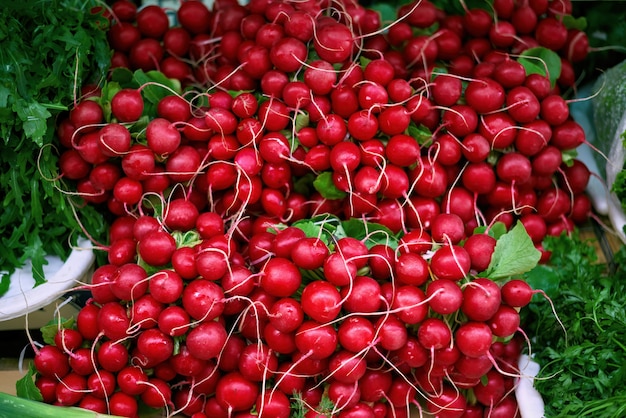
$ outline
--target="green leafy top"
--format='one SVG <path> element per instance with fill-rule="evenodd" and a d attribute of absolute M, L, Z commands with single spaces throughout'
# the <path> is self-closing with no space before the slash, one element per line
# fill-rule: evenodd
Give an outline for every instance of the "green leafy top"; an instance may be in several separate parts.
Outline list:
<path fill-rule="evenodd" d="M 380 224 L 356 218 L 352 218 L 347 220 L 340 220 L 337 216 L 327 214 L 294 222 L 293 226 L 298 228 L 304 231 L 307 237 L 315 237 L 320 238 L 326 245 L 332 245 L 338 240 L 345 237 L 355 238 L 362 241 L 369 249 L 375 245 L 380 244 L 388 245 L 391 249 L 396 249 L 400 238 L 401 233 L 394 233 L 386 227 Z"/>
<path fill-rule="evenodd" d="M 534 354 L 536 360 L 542 367 L 535 384 L 546 403 L 546 417 L 622 417 L 626 412 L 626 388 L 623 383 L 626 378 L 626 284 L 626 247 L 622 246 L 614 256 L 614 272 L 605 264 L 599 263 L 593 241 L 583 240 L 577 232 L 571 236 L 547 237 L 543 246 L 552 253 L 549 265 L 539 265 L 525 276 L 532 288 L 544 290 L 554 306 L 544 297 L 535 294 L 535 299 L 524 312 L 523 326 L 536 348 Z"/>
<path fill-rule="evenodd" d="M 84 228 L 95 238 L 105 236 L 103 217 L 92 207 L 77 208 L 76 202 L 72 202 L 59 190 L 64 188 L 58 177 L 55 129 L 57 117 L 70 108 L 82 85 L 89 82 L 98 82 L 104 78 L 110 62 L 110 50 L 104 29 L 109 21 L 100 14 L 92 13 L 91 9 L 99 4 L 96 0 L 22 0 L 13 2 L 4 2 L 0 16 L 0 127 L 2 149 L 0 156 L 0 246 L 3 250 L 0 254 L 0 295 L 7 292 L 12 272 L 30 258 L 33 263 L 33 274 L 36 284 L 44 283 L 43 267 L 46 254 L 53 254 L 65 259 L 70 253 L 69 240 L 73 245 L 77 241 L 80 228 L 74 212 L 78 212 Z"/>
<path fill-rule="evenodd" d="M 531 239 L 522 223 L 518 222 L 515 226 L 505 233 L 500 235 L 497 239 L 495 249 L 490 263 L 487 269 L 480 276 L 488 277 L 495 281 L 520 275 L 527 272 L 537 265 L 541 257 L 541 253 L 536 249 Z"/>
<path fill-rule="evenodd" d="M 521 53 L 521 54 L 517 61 L 525 68 L 527 75 L 534 74 L 539 74 L 548 77 L 553 88 L 556 84 L 557 80 L 561 74 L 561 59 L 557 53 L 545 47 L 536 47 L 534 48 L 530 48 Z"/>

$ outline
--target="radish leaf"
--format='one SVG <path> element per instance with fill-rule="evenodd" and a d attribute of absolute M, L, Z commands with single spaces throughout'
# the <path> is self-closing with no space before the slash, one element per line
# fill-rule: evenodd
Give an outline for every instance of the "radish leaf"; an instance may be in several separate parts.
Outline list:
<path fill-rule="evenodd" d="M 29 399 L 34 401 L 43 402 L 43 397 L 40 391 L 35 384 L 33 377 L 35 375 L 36 371 L 34 364 L 30 362 L 30 366 L 28 372 L 21 378 L 16 382 L 16 393 L 19 398 Z"/>
<path fill-rule="evenodd" d="M 556 82 L 561 73 L 561 59 L 557 53 L 545 47 L 537 47 L 528 49 L 521 53 L 521 55 L 518 60 L 525 69 L 527 75 L 534 74 L 539 74 L 548 77 L 553 87 L 556 85 Z"/>
<path fill-rule="evenodd" d="M 319 174 L 313 183 L 314 188 L 321 194 L 323 198 L 331 200 L 341 199 L 347 196 L 347 193 L 341 190 L 336 187 L 333 181 L 331 172 L 326 171 Z"/>
<path fill-rule="evenodd" d="M 510 231 L 500 237 L 497 241 L 495 249 L 490 264 L 485 272 L 481 276 L 488 277 L 494 280 L 503 279 L 522 274 L 529 271 L 537 265 L 541 257 L 541 253 L 535 247 L 531 239 L 522 223 L 518 222 Z"/>

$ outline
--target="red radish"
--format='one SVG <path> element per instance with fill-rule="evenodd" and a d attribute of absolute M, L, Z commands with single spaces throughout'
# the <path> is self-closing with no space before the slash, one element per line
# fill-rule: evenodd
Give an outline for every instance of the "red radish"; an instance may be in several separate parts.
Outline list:
<path fill-rule="evenodd" d="M 149 378 L 145 390 L 141 395 L 141 401 L 149 407 L 158 409 L 163 408 L 169 405 L 171 401 L 171 389 L 167 382 L 158 378 Z"/>
<path fill-rule="evenodd" d="M 452 333 L 448 325 L 443 320 L 436 318 L 427 318 L 419 325 L 417 337 L 420 343 L 423 347 L 429 350 L 433 349 L 436 350 L 449 346 L 452 339 Z"/>
<path fill-rule="evenodd" d="M 275 296 L 280 297 L 290 297 L 300 286 L 302 279 L 300 272 L 295 264 L 286 258 L 280 258 L 276 257 L 271 259 L 264 264 L 260 280 L 260 286 Z"/>
<path fill-rule="evenodd" d="M 430 276 L 430 274 L 427 261 L 420 255 L 412 253 L 406 253 L 400 255 L 394 264 L 395 277 L 399 283 L 407 285 L 419 286 L 427 282 Z"/>
<path fill-rule="evenodd" d="M 157 319 L 158 327 L 160 331 L 166 335 L 174 337 L 183 335 L 190 329 L 190 318 L 186 311 L 179 306 L 168 306 L 162 310 Z"/>
<path fill-rule="evenodd" d="M 459 78 L 450 75 L 440 74 L 434 80 L 431 90 L 433 100 L 439 105 L 448 107 L 454 105 L 460 99 L 462 92 L 462 83 Z"/>
<path fill-rule="evenodd" d="M 481 37 L 486 36 L 488 32 L 492 23 L 492 18 L 487 11 L 482 9 L 474 8 L 466 11 L 463 20 L 465 28 L 469 34 L 475 37 Z"/>
<path fill-rule="evenodd" d="M 173 152 L 179 147 L 181 140 L 180 132 L 167 120 L 162 118 L 155 118 L 149 122 L 146 131 L 147 146 L 158 156 L 165 157 Z"/>
<path fill-rule="evenodd" d="M 407 64 L 406 66 L 410 68 L 414 67 L 420 69 L 427 67 L 435 62 L 439 53 L 438 49 L 438 45 L 433 38 L 425 35 L 418 35 L 410 38 L 405 45 L 402 51 L 402 56 Z"/>
<path fill-rule="evenodd" d="M 531 300 L 534 292 L 528 283 L 519 279 L 512 279 L 504 284 L 501 291 L 503 300 L 507 305 L 520 308 L 526 306 Z"/>
<path fill-rule="evenodd" d="M 553 132 L 550 144 L 562 150 L 567 150 L 574 149 L 585 142 L 585 132 L 579 123 L 573 120 L 568 120 L 553 128 Z"/>
<path fill-rule="evenodd" d="M 456 245 L 444 245 L 435 252 L 430 263 L 432 273 L 439 279 L 446 279 L 458 281 L 466 277 L 469 272 L 471 266 L 471 262 L 469 254 L 463 247 Z"/>
<path fill-rule="evenodd" d="M 99 370 L 92 374 L 87 377 L 87 387 L 90 391 L 93 396 L 103 399 L 107 397 L 111 396 L 116 387 L 116 378 L 114 374 L 108 371 L 104 370 Z"/>
<path fill-rule="evenodd" d="M 463 294 L 457 283 L 451 280 L 445 279 L 439 279 L 429 283 L 426 290 L 426 294 L 430 308 L 437 313 L 444 315 L 452 313 L 460 309 L 463 298 Z"/>
<path fill-rule="evenodd" d="M 468 104 L 478 113 L 483 114 L 492 112 L 498 110 L 504 103 L 506 97 L 504 89 L 501 85 L 492 79 L 488 78 L 484 78 L 471 81 L 468 84 L 465 91 L 465 97 Z"/>
<path fill-rule="evenodd" d="M 156 5 L 149 5 L 139 10 L 136 16 L 136 22 L 139 29 L 144 36 L 159 39 L 163 36 L 169 27 L 169 19 L 163 9 Z"/>
<path fill-rule="evenodd" d="M 348 27 L 340 23 L 330 23 L 325 25 L 317 25 L 314 36 L 314 41 L 313 46 L 318 55 L 324 60 L 332 64 L 341 63 L 347 60 L 352 55 L 355 44 L 354 35 Z"/>
<path fill-rule="evenodd" d="M 355 278 L 357 273 L 357 269 L 356 265 L 353 261 L 347 260 L 340 254 L 336 253 L 333 253 L 326 258 L 324 262 L 323 269 L 326 280 L 336 286 L 345 286 L 350 284 Z"/>
<path fill-rule="evenodd" d="M 298 329 L 296 333 L 295 341 L 299 351 L 308 357 L 319 360 L 329 358 L 335 351 L 337 343 L 337 336 L 336 332 L 332 326 L 327 324 L 320 324 L 314 321 L 308 321 L 304 322 Z"/>
<path fill-rule="evenodd" d="M 496 239 L 486 234 L 474 234 L 467 238 L 463 245 L 470 256 L 471 262 L 471 268 L 479 272 L 486 270 L 490 263 L 496 243 Z"/>
<path fill-rule="evenodd" d="M 109 413 L 122 416 L 133 416 L 137 414 L 138 408 L 137 400 L 133 396 L 126 394 L 123 392 L 114 392 L 109 401 Z"/>
<path fill-rule="evenodd" d="M 427 406 L 428 411 L 436 416 L 443 418 L 455 418 L 466 417 L 467 401 L 464 395 L 458 391 L 458 388 L 454 388 L 447 384 L 443 386 L 442 391 L 433 397 L 431 397 Z"/>
<path fill-rule="evenodd" d="M 97 352 L 97 362 L 104 370 L 115 373 L 123 369 L 128 363 L 128 350 L 123 344 L 112 340 L 104 341 Z"/>
<path fill-rule="evenodd" d="M 491 113 L 493 114 L 483 115 L 479 125 L 478 132 L 488 140 L 491 144 L 492 148 L 497 149 L 504 149 L 513 144 L 518 130 L 515 122 L 507 113 Z"/>
<path fill-rule="evenodd" d="M 539 196 L 537 203 L 537 211 L 548 223 L 556 221 L 570 210 L 571 206 L 571 200 L 568 193 L 561 189 L 556 187 L 547 190 Z"/>
<path fill-rule="evenodd" d="M 189 351 L 194 357 L 204 360 L 214 359 L 218 357 L 228 337 L 227 331 L 221 323 L 214 321 L 209 321 L 201 324 L 189 331 L 186 338 L 186 344 Z"/>
<path fill-rule="evenodd" d="M 111 285 L 115 278 L 115 274 L 117 271 L 117 265 L 113 264 L 107 264 L 99 267 L 93 272 L 92 276 L 91 291 L 94 301 L 100 304 L 116 301 L 118 299 L 113 293 L 111 289 Z"/>
<path fill-rule="evenodd" d="M 525 183 L 530 179 L 532 172 L 532 168 L 531 161 L 525 156 L 519 153 L 514 152 L 510 152 L 501 156 L 496 164 L 496 173 L 498 178 L 508 183 L 516 183 L 521 184 Z"/>
<path fill-rule="evenodd" d="M 332 372 L 332 376 L 334 380 L 344 383 L 356 383 L 365 374 L 367 367 L 366 362 L 362 357 L 357 356 L 353 353 L 346 350 L 341 350 L 334 354 L 329 360 L 329 368 Z"/>
<path fill-rule="evenodd" d="M 428 158 L 423 156 L 420 160 L 420 162 L 415 168 L 410 171 L 410 180 L 414 183 L 416 192 L 425 197 L 431 197 L 435 198 L 443 195 L 447 186 L 448 180 L 446 172 L 442 165 L 437 161 L 433 161 Z"/>
<path fill-rule="evenodd" d="M 554 17 L 549 16 L 540 20 L 537 24 L 534 35 L 540 45 L 556 51 L 560 50 L 567 43 L 568 32 L 564 23 Z"/>
<path fill-rule="evenodd" d="M 186 1 L 179 6 L 176 13 L 178 21 L 180 25 L 194 34 L 205 33 L 209 31 L 212 20 L 211 19 L 211 11 L 200 1 Z"/>
<path fill-rule="evenodd" d="M 500 287 L 493 281 L 487 278 L 480 278 L 480 277 L 467 284 L 463 291 L 464 298 L 461 308 L 463 312 L 467 315 L 470 320 L 477 321 L 486 321 L 492 317 L 498 309 L 501 303 Z"/>
<path fill-rule="evenodd" d="M 147 274 L 145 269 L 139 265 L 134 263 L 128 263 L 117 268 L 111 287 L 113 294 L 121 300 L 132 301 L 138 299 L 146 293 L 148 288 Z"/>
<path fill-rule="evenodd" d="M 336 287 L 328 282 L 322 281 L 313 281 L 306 285 L 302 291 L 301 298 L 301 303 L 303 312 L 315 321 L 322 323 L 327 323 L 337 318 L 341 309 L 341 296 Z"/>
<path fill-rule="evenodd" d="M 121 122 L 136 122 L 141 116 L 144 109 L 144 103 L 140 91 L 132 89 L 122 89 L 116 93 L 111 100 L 111 111 L 114 117 Z"/>
<path fill-rule="evenodd" d="M 512 307 L 505 305 L 501 305 L 493 316 L 487 321 L 491 329 L 493 334 L 498 337 L 510 337 L 517 331 L 520 325 L 520 317 L 518 312 Z"/>
<path fill-rule="evenodd" d="M 155 266 L 161 266 L 169 263 L 176 248 L 176 243 L 173 237 L 168 232 L 161 230 L 157 230 L 149 233 L 140 240 L 138 246 L 138 253 L 146 263 Z"/>
<path fill-rule="evenodd" d="M 130 133 L 126 127 L 120 124 L 114 123 L 109 123 L 99 130 L 99 134 L 101 151 L 105 156 L 112 157 L 120 156 L 129 151 L 131 145 L 131 137 Z"/>
<path fill-rule="evenodd" d="M 450 109 L 444 112 L 442 118 L 442 123 L 450 133 L 458 138 L 464 137 L 474 132 L 478 124 L 478 119 L 477 112 L 472 107 L 461 104 L 450 106 Z"/>
<path fill-rule="evenodd" d="M 183 287 L 183 280 L 178 273 L 172 270 L 162 270 L 152 275 L 149 284 L 149 289 L 150 293 L 158 302 L 166 304 L 173 303 L 178 300 L 178 299 L 182 293 Z"/>
<path fill-rule="evenodd" d="M 343 308 L 350 312 L 372 313 L 377 311 L 381 305 L 381 288 L 377 281 L 370 277 L 364 276 L 357 276 L 352 284 L 352 288 L 346 287 L 341 289 L 341 296 L 345 299 L 343 303 Z"/>
<path fill-rule="evenodd" d="M 287 73 L 297 71 L 305 61 L 307 57 L 307 47 L 302 41 L 293 37 L 284 37 L 275 44 L 270 50 L 270 59 L 273 65 L 278 69 Z"/>
<path fill-rule="evenodd" d="M 100 308 L 96 305 L 92 303 L 88 303 L 82 308 L 77 315 L 76 319 L 76 323 L 78 331 L 80 332 L 84 339 L 94 340 L 98 337 L 100 330 L 97 325 L 97 319 Z"/>
<path fill-rule="evenodd" d="M 487 353 L 492 343 L 492 334 L 488 325 L 482 322 L 475 322 L 471 321 L 460 325 L 455 332 L 454 339 L 459 350 L 466 356 L 474 358 L 479 357 Z"/>
<path fill-rule="evenodd" d="M 433 218 L 431 226 L 431 235 L 435 242 L 442 243 L 455 244 L 459 243 L 464 236 L 465 235 L 464 224 L 463 220 L 458 215 L 450 213 L 440 213 Z"/>
<path fill-rule="evenodd" d="M 86 388 L 86 381 L 85 377 L 73 372 L 71 372 L 62 378 L 56 388 L 56 392 L 55 396 L 59 405 L 68 406 L 76 405 L 83 399 Z"/>
<path fill-rule="evenodd" d="M 83 339 L 82 335 L 77 330 L 68 328 L 62 328 L 55 334 L 54 339 L 55 346 L 56 346 L 63 350 L 64 352 L 73 351 L 78 348 L 82 345 Z"/>
<path fill-rule="evenodd" d="M 92 132 L 97 129 L 95 125 L 102 123 L 104 115 L 102 107 L 97 102 L 89 100 L 85 100 L 80 102 L 69 111 L 69 119 L 75 130 L 76 130 L 82 133 Z"/>
<path fill-rule="evenodd" d="M 113 188 L 113 196 L 121 202 L 128 205 L 133 205 L 138 203 L 141 201 L 144 192 L 142 183 L 137 180 L 126 177 L 121 177 L 115 184 Z"/>
<path fill-rule="evenodd" d="M 50 345 L 42 347 L 35 353 L 34 364 L 38 372 L 43 376 L 57 379 L 61 379 L 67 375 L 70 371 L 67 354 L 63 353 L 60 348 Z"/>
<path fill-rule="evenodd" d="M 400 349 L 407 343 L 408 337 L 408 332 L 405 323 L 396 316 L 394 315 L 390 315 L 381 318 L 375 322 L 375 327 L 377 331 L 379 344 L 383 349 L 392 351 Z"/>
<path fill-rule="evenodd" d="M 478 402 L 488 407 L 492 407 L 497 404 L 505 396 L 504 380 L 503 376 L 498 372 L 494 370 L 490 370 L 486 375 L 486 383 L 475 386 L 473 392 L 476 395 Z"/>
<path fill-rule="evenodd" d="M 421 322 L 427 317 L 428 311 L 428 306 L 425 294 L 420 288 L 409 285 L 405 285 L 397 288 L 395 293 L 393 296 L 393 300 L 391 307 L 396 313 L 397 317 L 403 322 L 407 324 L 416 324 Z"/>
<path fill-rule="evenodd" d="M 491 145 L 485 137 L 477 133 L 470 133 L 462 140 L 461 151 L 466 159 L 470 162 L 480 162 L 485 160 L 491 150 Z"/>
<path fill-rule="evenodd" d="M 378 117 L 379 123 L 379 129 L 384 133 L 388 135 L 396 135 L 405 132 L 411 121 L 410 114 L 404 106 L 400 105 L 391 105 L 381 111 Z"/>
<path fill-rule="evenodd" d="M 172 231 L 188 231 L 194 228 L 200 212 L 194 202 L 184 198 L 178 198 L 170 201 L 166 209 L 163 219 L 165 227 Z"/>
<path fill-rule="evenodd" d="M 161 42 L 153 38 L 144 37 L 135 43 L 132 47 L 128 55 L 128 58 L 130 62 L 130 67 L 134 69 L 139 69 L 146 71 L 156 70 L 160 62 L 163 60 L 165 52 Z"/>
<path fill-rule="evenodd" d="M 560 125 L 568 119 L 569 115 L 569 108 L 567 103 L 560 95 L 552 94 L 542 99 L 540 107 L 540 117 L 551 125 L 556 126 Z"/>
<path fill-rule="evenodd" d="M 209 321 L 218 317 L 222 312 L 224 308 L 224 295 L 220 286 L 211 281 L 203 279 L 195 279 L 186 286 L 182 295 L 182 304 L 192 318 L 201 321 Z"/>

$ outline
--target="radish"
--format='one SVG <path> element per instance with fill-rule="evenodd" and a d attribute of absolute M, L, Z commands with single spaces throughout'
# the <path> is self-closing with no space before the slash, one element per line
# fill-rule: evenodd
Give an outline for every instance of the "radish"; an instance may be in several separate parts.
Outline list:
<path fill-rule="evenodd" d="M 264 264 L 263 271 L 260 280 L 261 287 L 275 296 L 280 297 L 290 297 L 300 286 L 302 279 L 301 275 L 296 265 L 286 258 L 273 258 Z"/>
<path fill-rule="evenodd" d="M 305 286 L 301 295 L 301 304 L 303 312 L 312 319 L 321 323 L 327 323 L 333 320 L 338 316 L 341 309 L 341 296 L 338 290 L 330 283 L 323 281 L 314 281 Z"/>
<path fill-rule="evenodd" d="M 482 322 L 474 322 L 470 321 L 463 324 L 457 329 L 454 335 L 454 339 L 458 348 L 461 352 L 469 357 L 476 358 L 487 353 L 492 341 L 492 334 L 488 325 Z"/>
<path fill-rule="evenodd" d="M 138 120 L 142 115 L 144 108 L 144 103 L 140 91 L 132 89 L 122 89 L 116 93 L 111 100 L 111 111 L 114 117 L 118 119 L 121 122 L 133 122 Z"/>
<path fill-rule="evenodd" d="M 313 46 L 317 54 L 324 60 L 332 64 L 345 62 L 352 54 L 355 43 L 354 35 L 348 27 L 340 23 L 335 22 L 331 22 L 322 26 L 318 23 L 314 33 Z"/>
<path fill-rule="evenodd" d="M 487 321 L 496 313 L 501 303 L 500 287 L 492 280 L 485 278 L 478 278 L 467 284 L 463 291 L 463 301 L 461 307 L 462 311 L 467 315 L 470 320 L 477 321 Z"/>
<path fill-rule="evenodd" d="M 430 265 L 432 273 L 439 279 L 446 279 L 458 281 L 464 278 L 469 272 L 471 265 L 470 257 L 466 250 L 463 247 L 453 244 L 443 246 L 436 251 L 431 259 Z"/>

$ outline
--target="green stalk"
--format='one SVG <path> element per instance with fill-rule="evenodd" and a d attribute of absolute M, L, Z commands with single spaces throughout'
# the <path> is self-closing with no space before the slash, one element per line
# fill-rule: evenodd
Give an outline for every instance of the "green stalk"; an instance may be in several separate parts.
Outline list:
<path fill-rule="evenodd" d="M 0 418 L 12 418 L 16 417 L 25 418 L 56 418 L 61 416 L 65 418 L 116 418 L 113 416 L 99 413 L 76 407 L 69 407 L 57 406 L 23 398 L 0 392 Z"/>

